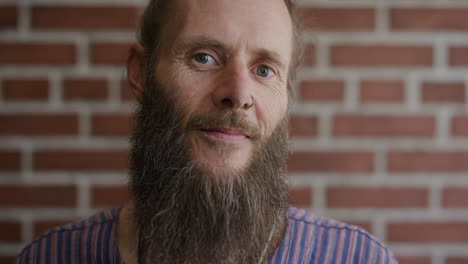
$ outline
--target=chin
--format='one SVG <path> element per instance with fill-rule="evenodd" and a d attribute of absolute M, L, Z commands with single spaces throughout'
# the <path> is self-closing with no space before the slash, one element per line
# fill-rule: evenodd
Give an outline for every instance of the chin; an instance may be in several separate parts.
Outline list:
<path fill-rule="evenodd" d="M 217 153 L 212 151 L 195 151 L 193 154 L 193 161 L 196 163 L 197 167 L 207 175 L 213 178 L 236 178 L 241 176 L 248 166 L 250 162 L 249 154 L 247 150 L 238 149 L 233 151 Z"/>
<path fill-rule="evenodd" d="M 229 143 L 227 144 L 199 139 L 195 138 L 192 142 L 192 146 L 191 150 L 192 154 L 192 159 L 201 170 L 214 177 L 234 177 L 240 174 L 249 166 L 252 147 L 247 141 L 241 144 L 233 144 Z"/>

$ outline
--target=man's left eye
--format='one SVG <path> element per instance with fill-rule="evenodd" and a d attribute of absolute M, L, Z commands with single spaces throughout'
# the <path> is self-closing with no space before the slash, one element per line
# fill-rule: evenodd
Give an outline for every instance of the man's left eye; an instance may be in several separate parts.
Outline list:
<path fill-rule="evenodd" d="M 269 77 L 274 74 L 271 68 L 265 65 L 261 65 L 256 68 L 256 74 L 261 77 L 265 78 Z"/>

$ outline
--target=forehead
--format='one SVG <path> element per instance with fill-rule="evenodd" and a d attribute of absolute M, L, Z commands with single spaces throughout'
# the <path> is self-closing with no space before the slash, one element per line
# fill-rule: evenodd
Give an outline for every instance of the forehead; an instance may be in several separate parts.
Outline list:
<path fill-rule="evenodd" d="M 177 15 L 181 15 L 179 25 L 175 31 L 175 38 L 184 40 L 192 38 L 205 37 L 219 41 L 225 44 L 248 50 L 260 49 L 273 51 L 283 56 L 285 61 L 289 62 L 292 50 L 292 23 L 286 6 L 283 0 L 179 0 L 181 12 Z"/>

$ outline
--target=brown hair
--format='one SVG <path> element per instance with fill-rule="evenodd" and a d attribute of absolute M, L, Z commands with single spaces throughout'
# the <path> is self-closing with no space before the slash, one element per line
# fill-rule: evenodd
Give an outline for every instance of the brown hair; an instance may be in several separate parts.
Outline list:
<path fill-rule="evenodd" d="M 141 17 L 137 38 L 139 42 L 144 48 L 148 63 L 153 63 L 157 57 L 161 42 L 162 33 L 169 17 L 175 14 L 177 7 L 173 4 L 178 1 L 170 0 L 150 0 Z M 289 12 L 293 27 L 293 50 L 291 62 L 289 69 L 288 80 L 288 90 L 291 90 L 291 81 L 295 79 L 297 68 L 301 62 L 302 58 L 302 52 L 301 27 L 298 16 L 295 1 L 293 0 L 283 0 Z"/>

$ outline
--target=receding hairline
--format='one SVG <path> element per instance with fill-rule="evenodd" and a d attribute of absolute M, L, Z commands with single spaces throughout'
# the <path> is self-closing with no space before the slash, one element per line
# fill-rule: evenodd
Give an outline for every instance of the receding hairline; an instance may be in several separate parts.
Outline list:
<path fill-rule="evenodd" d="M 175 20 L 182 24 L 182 20 L 181 18 L 185 16 L 179 13 L 185 10 L 185 5 L 181 5 L 181 0 L 172 0 L 168 1 L 162 0 L 150 0 L 149 3 L 144 10 L 141 18 L 137 33 L 137 39 L 140 44 L 145 48 L 150 48 L 157 43 L 146 43 L 144 34 L 150 34 L 150 32 L 144 32 L 143 28 L 148 27 L 147 20 L 151 19 L 151 17 L 144 17 L 148 14 L 148 10 L 155 6 L 156 4 L 161 2 L 165 3 L 163 12 L 158 13 L 161 15 L 153 20 L 162 22 L 159 29 L 161 33 L 167 30 L 168 25 L 171 25 Z M 293 41 L 297 39 L 297 32 L 299 28 L 298 22 L 296 18 L 295 5 L 293 2 L 295 0 L 282 0 L 286 7 L 288 11 L 289 16 L 292 26 L 293 37 Z M 177 15 L 178 19 L 172 19 L 169 21 L 167 21 L 169 16 L 173 17 Z M 157 42 L 162 42 L 160 38 Z M 293 42 L 293 50 L 295 46 Z M 163 36 L 160 33 L 159 37 Z"/>

